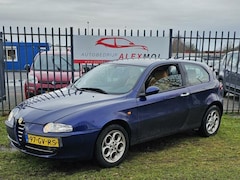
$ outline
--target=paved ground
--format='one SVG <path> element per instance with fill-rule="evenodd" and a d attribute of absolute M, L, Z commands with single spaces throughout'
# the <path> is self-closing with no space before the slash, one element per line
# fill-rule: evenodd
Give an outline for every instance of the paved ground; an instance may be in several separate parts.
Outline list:
<path fill-rule="evenodd" d="M 24 91 L 23 93 L 24 82 L 26 78 L 26 72 L 6 72 L 5 75 L 5 79 L 6 97 L 7 97 L 6 101 L 0 102 L 0 112 L 2 109 L 7 110 L 11 109 L 22 101 L 24 100 Z M 14 80 L 15 78 L 15 82 Z"/>

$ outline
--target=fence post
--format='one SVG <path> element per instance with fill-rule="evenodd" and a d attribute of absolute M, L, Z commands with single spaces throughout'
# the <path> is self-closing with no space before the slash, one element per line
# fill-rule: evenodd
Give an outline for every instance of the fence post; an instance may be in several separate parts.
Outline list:
<path fill-rule="evenodd" d="M 5 80 L 4 67 L 4 63 L 3 48 L 3 43 L 2 36 L 2 32 L 0 32 L 0 102 L 3 102 L 1 101 L 6 100 L 5 87 Z"/>
<path fill-rule="evenodd" d="M 73 48 L 74 50 L 73 45 L 73 27 L 70 27 L 70 39 L 71 43 L 70 41 L 71 45 L 71 61 L 72 67 L 71 66 L 72 69 L 72 73 L 71 71 L 72 75 L 71 73 L 72 77 L 72 84 L 75 80 L 74 73 L 73 68 L 74 70 L 74 53 Z M 82 72 L 82 69 L 81 70 Z"/>
<path fill-rule="evenodd" d="M 173 33 L 173 29 L 170 29 L 169 32 L 169 58 L 173 57 L 172 56 L 172 41 Z"/>

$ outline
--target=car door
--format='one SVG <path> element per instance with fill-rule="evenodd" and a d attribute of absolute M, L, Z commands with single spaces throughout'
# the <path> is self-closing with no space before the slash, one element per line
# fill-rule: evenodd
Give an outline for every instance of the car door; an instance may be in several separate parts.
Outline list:
<path fill-rule="evenodd" d="M 224 73 L 224 84 L 225 90 L 232 92 L 236 90 L 234 89 L 240 89 L 240 76 L 238 71 L 239 61 L 239 53 L 233 52 L 232 52 L 228 54 L 228 60 L 226 64 L 226 67 Z"/>
<path fill-rule="evenodd" d="M 172 77 L 173 82 L 169 82 L 174 86 L 164 90 L 160 90 L 157 94 L 148 95 L 144 98 L 138 98 L 138 109 L 139 129 L 138 136 L 140 141 L 144 141 L 144 140 L 166 135 L 179 131 L 183 125 L 188 115 L 189 111 L 189 93 L 187 88 L 183 86 L 182 76 L 177 65 L 172 65 L 168 68 L 170 68 L 178 70 L 173 74 L 169 72 L 169 77 Z M 149 76 L 150 78 L 153 73 Z"/>
<path fill-rule="evenodd" d="M 189 115 L 187 120 L 186 118 L 186 122 L 185 126 L 195 128 L 200 126 L 202 118 L 206 110 L 208 105 L 206 101 L 211 93 L 212 90 L 215 86 L 215 84 L 210 81 L 210 75 L 208 71 L 204 67 L 197 64 L 187 63 L 182 63 L 182 67 L 185 72 L 186 82 L 186 86 L 188 87 L 189 91 L 189 103 L 191 107 L 191 111 L 189 111 Z"/>

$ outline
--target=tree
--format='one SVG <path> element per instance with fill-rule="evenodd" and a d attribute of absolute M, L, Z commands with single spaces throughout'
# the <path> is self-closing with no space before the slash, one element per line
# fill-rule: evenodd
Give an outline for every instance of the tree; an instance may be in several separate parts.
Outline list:
<path fill-rule="evenodd" d="M 188 38 L 184 38 L 180 36 L 178 37 L 173 38 L 172 43 L 172 52 L 175 53 L 182 53 L 186 52 L 190 53 L 194 53 L 198 51 L 194 44 L 189 42 L 192 40 Z"/>

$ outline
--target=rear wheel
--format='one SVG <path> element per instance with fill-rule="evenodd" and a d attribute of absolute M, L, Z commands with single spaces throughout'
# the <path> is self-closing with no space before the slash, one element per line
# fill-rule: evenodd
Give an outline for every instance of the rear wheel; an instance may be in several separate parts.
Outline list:
<path fill-rule="evenodd" d="M 100 133 L 96 143 L 95 155 L 98 162 L 101 166 L 106 167 L 112 167 L 117 165 L 121 163 L 124 159 L 128 151 L 129 145 L 129 138 L 127 133 L 125 129 L 122 127 L 118 125 L 111 125 L 107 127 Z"/>
<path fill-rule="evenodd" d="M 201 126 L 199 130 L 199 131 L 203 136 L 208 137 L 212 135 L 216 134 L 220 126 L 221 120 L 221 112 L 219 108 L 215 104 L 208 109 L 203 118 Z"/>

